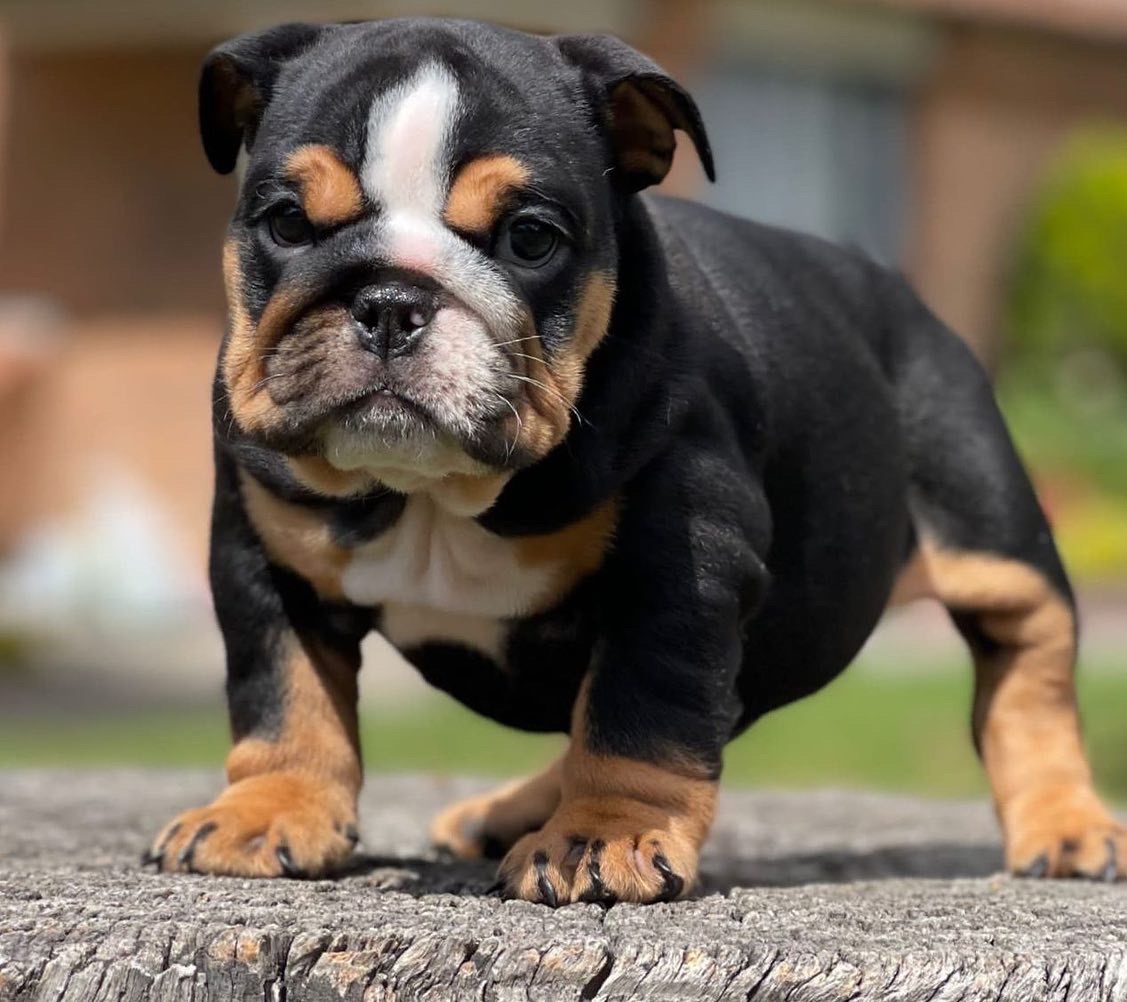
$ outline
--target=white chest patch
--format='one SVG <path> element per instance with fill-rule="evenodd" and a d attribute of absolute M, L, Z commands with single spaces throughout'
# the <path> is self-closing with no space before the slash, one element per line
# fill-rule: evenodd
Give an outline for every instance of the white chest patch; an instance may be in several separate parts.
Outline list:
<path fill-rule="evenodd" d="M 450 513 L 422 494 L 410 497 L 398 522 L 376 540 L 355 549 L 341 579 L 346 598 L 359 605 L 390 605 L 432 609 L 453 615 L 497 619 L 528 614 L 550 593 L 557 569 L 553 564 L 529 564 L 521 561 L 516 543 L 488 532 L 472 519 Z"/>

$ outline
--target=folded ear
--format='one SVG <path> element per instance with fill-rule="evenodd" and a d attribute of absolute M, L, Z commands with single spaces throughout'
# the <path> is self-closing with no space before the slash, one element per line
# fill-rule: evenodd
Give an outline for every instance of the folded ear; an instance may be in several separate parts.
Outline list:
<path fill-rule="evenodd" d="M 250 146 L 281 66 L 314 42 L 327 26 L 301 23 L 291 23 L 234 38 L 214 48 L 204 61 L 199 84 L 199 125 L 205 153 L 212 167 L 220 174 L 228 174 L 234 169 L 240 147 L 245 143 Z"/>
<path fill-rule="evenodd" d="M 715 172 L 711 148 L 699 110 L 689 93 L 669 76 L 654 62 L 616 37 L 607 35 L 558 36 L 555 41 L 565 58 L 583 71 L 601 104 L 620 173 L 620 181 L 628 190 L 637 191 L 663 180 L 671 167 L 675 146 L 674 129 L 681 129 L 692 140 L 708 178 L 715 181 Z"/>

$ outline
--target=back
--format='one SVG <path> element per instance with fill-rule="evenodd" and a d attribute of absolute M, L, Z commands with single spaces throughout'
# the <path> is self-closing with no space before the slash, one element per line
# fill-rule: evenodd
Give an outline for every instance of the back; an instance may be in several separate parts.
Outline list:
<path fill-rule="evenodd" d="M 907 460 L 892 374 L 896 333 L 887 315 L 890 289 L 904 284 L 857 252 L 813 238 L 731 217 L 699 205 L 670 198 L 647 201 L 669 266 L 669 281 L 691 324 L 701 406 L 724 410 L 746 457 L 762 481 L 771 510 L 773 543 L 766 560 L 773 580 L 763 611 L 751 627 L 750 644 L 761 661 L 762 673 L 749 668 L 745 698 L 749 719 L 821 686 L 854 656 L 883 610 L 893 571 L 912 544 L 907 505 Z M 874 570 L 859 580 L 858 567 Z"/>

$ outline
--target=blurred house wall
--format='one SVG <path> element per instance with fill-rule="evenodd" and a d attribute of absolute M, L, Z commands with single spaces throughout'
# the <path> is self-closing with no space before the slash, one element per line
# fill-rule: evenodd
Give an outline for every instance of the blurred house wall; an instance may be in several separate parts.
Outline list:
<path fill-rule="evenodd" d="M 1028 198 L 1054 152 L 1078 125 L 1095 120 L 1127 122 L 1127 36 L 1063 34 L 997 22 L 975 23 L 961 20 L 946 26 L 933 70 L 922 83 L 915 112 L 913 153 L 914 219 L 909 231 L 908 267 L 927 300 L 990 361 L 996 360 L 1011 247 L 1019 232 Z M 1122 4 L 1120 21 L 1127 30 L 1127 4 Z"/>
<path fill-rule="evenodd" d="M 12 51 L 9 64 L 10 84 L 4 179 L 6 193 L 0 238 L 0 274 L 4 288 L 47 297 L 78 316 L 126 312 L 220 311 L 223 302 L 214 274 L 223 218 L 230 205 L 230 186 L 201 169 L 196 132 L 195 85 L 204 43 L 150 49 L 116 48 Z"/>
<path fill-rule="evenodd" d="M 210 478 L 207 421 L 210 372 L 221 326 L 222 300 L 215 263 L 230 202 L 229 186 L 199 165 L 194 92 L 198 66 L 207 42 L 152 48 L 13 48 L 6 64 L 8 79 L 0 219 L 0 331 L 7 331 L 7 354 L 36 358 L 1 404 L 0 459 L 4 466 L 0 505 L 0 547 L 12 548 L 30 528 L 57 526 L 82 508 L 98 478 L 111 469 L 129 471 L 143 495 L 168 513 L 175 535 L 168 550 L 188 553 L 183 565 L 201 577 Z"/>

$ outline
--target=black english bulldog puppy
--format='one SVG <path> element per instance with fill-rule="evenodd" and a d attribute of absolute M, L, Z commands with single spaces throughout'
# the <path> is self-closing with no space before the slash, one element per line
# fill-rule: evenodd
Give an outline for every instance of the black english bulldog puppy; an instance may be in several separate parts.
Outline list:
<path fill-rule="evenodd" d="M 639 195 L 670 170 L 676 129 L 686 133 L 711 175 L 710 145 L 693 98 L 650 60 L 612 37 L 540 37 L 464 21 L 395 20 L 349 25 L 286 25 L 220 45 L 203 67 L 199 114 L 206 154 L 218 172 L 242 171 L 223 259 L 230 313 L 214 386 L 216 482 L 210 578 L 228 655 L 228 694 L 235 744 L 226 763 L 231 786 L 211 805 L 179 816 L 158 837 L 150 857 L 165 869 L 254 876 L 331 872 L 353 849 L 361 771 L 355 707 L 361 638 L 379 629 L 431 683 L 505 726 L 570 734 L 567 752 L 542 774 L 446 811 L 432 828 L 436 841 L 467 857 L 500 846 L 507 894 L 541 902 L 670 900 L 691 891 L 713 815 L 724 746 L 760 716 L 823 687 L 850 663 L 890 603 L 928 595 L 946 605 L 976 660 L 973 733 L 992 786 L 1012 872 L 1111 879 L 1127 874 L 1127 835 L 1096 795 L 1080 737 L 1073 680 L 1077 628 L 1072 595 L 1048 526 L 979 365 L 899 277 L 851 251 L 680 201 Z"/>

